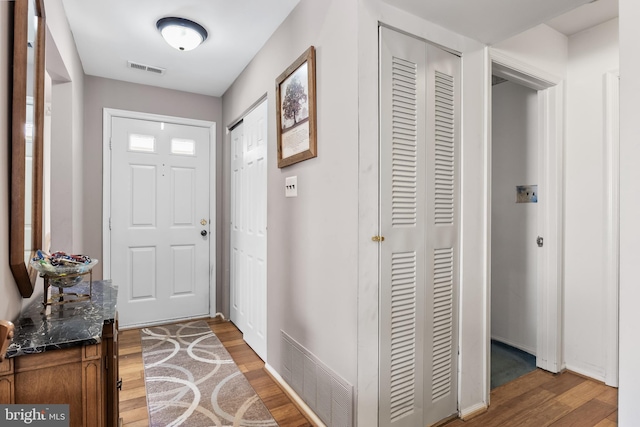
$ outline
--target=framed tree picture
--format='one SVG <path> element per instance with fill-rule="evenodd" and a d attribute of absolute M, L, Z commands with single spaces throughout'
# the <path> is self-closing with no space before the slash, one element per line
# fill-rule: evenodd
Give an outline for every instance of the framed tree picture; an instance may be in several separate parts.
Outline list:
<path fill-rule="evenodd" d="M 277 148 L 278 154 L 278 167 L 282 168 L 317 156 L 316 127 L 316 99 L 315 76 L 315 49 L 312 45 L 289 67 L 276 80 L 276 89 L 278 144 Z"/>

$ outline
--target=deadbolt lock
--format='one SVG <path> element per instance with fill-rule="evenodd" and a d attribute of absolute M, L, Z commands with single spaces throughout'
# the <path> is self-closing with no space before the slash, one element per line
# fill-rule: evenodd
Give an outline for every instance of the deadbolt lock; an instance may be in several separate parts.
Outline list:
<path fill-rule="evenodd" d="M 539 247 L 543 247 L 543 239 L 544 241 L 543 237 L 538 236 L 536 240 L 536 242 L 538 246 Z"/>
<path fill-rule="evenodd" d="M 377 242 L 383 242 L 385 240 L 384 236 L 373 236 L 372 239 L 372 241 Z"/>
<path fill-rule="evenodd" d="M 207 224 L 207 220 L 203 219 L 202 218 L 200 222 L 202 226 L 205 226 Z"/>

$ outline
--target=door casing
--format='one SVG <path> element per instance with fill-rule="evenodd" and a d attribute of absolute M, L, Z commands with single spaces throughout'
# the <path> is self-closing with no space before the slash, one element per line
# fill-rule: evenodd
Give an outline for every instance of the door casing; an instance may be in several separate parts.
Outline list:
<path fill-rule="evenodd" d="M 164 122 L 185 125 L 205 127 L 209 128 L 210 154 L 209 160 L 210 164 L 210 205 L 209 210 L 211 227 L 209 235 L 210 248 L 209 272 L 210 294 L 209 308 L 210 316 L 214 318 L 216 311 L 216 243 L 217 239 L 215 226 L 216 218 L 216 122 L 192 119 L 117 109 L 103 108 L 103 190 L 102 241 L 103 280 L 111 279 L 111 231 L 110 227 L 111 207 L 111 123 L 113 117 L 117 117 Z"/>
<path fill-rule="evenodd" d="M 606 243 L 606 276 L 607 281 L 606 290 L 606 320 L 605 329 L 606 345 L 605 384 L 617 388 L 619 384 L 619 368 L 618 363 L 619 353 L 619 271 L 620 255 L 619 251 L 620 239 L 620 166 L 620 138 L 619 131 L 620 123 L 619 114 L 620 76 L 618 70 L 605 73 L 605 172 L 605 199 L 606 213 L 605 217 Z"/>
<path fill-rule="evenodd" d="M 538 218 L 538 234 L 544 238 L 544 246 L 538 258 L 538 321 L 536 362 L 538 367 L 555 373 L 561 371 L 564 367 L 562 348 L 563 227 L 564 125 L 563 121 L 564 103 L 564 92 L 562 78 L 534 68 L 500 52 L 490 49 L 490 58 L 487 84 L 490 89 L 491 73 L 537 91 L 538 104 L 539 164 L 539 184 L 544 193 Z M 486 372 L 485 382 L 487 402 L 490 396 L 490 366 L 491 296 L 491 177 L 489 172 L 487 183 L 487 211 L 486 216 L 488 236 L 487 243 L 487 262 L 486 267 L 488 288 L 485 337 L 487 343 Z M 487 130 L 487 171 L 491 171 L 491 109 L 488 107 Z M 488 88 L 488 105 L 491 106 L 491 92 Z"/>

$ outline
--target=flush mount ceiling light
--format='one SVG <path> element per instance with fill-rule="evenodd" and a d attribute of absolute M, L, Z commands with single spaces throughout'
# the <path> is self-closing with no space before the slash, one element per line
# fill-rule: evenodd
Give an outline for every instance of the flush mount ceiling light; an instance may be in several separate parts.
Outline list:
<path fill-rule="evenodd" d="M 204 41 L 208 35 L 204 27 L 195 22 L 187 19 L 175 17 L 166 17 L 157 21 L 157 28 L 163 37 L 170 46 L 182 51 L 188 51 L 194 49 Z"/>

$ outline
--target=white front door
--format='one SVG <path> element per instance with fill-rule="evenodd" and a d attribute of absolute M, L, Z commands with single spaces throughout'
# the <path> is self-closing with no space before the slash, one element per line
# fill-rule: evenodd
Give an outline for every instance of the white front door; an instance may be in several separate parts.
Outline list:
<path fill-rule="evenodd" d="M 120 321 L 123 326 L 151 324 L 177 319 L 200 317 L 209 314 L 209 161 L 209 129 L 205 127 L 189 126 L 147 120 L 113 117 L 111 124 L 111 279 L 119 286 L 118 303 Z"/>
<path fill-rule="evenodd" d="M 266 292 L 267 284 L 266 280 L 267 206 L 266 202 L 267 180 L 267 101 L 265 100 L 243 118 L 242 122 L 231 131 L 231 254 L 230 279 L 231 309 L 230 318 L 243 333 L 243 338 L 262 359 L 266 361 Z"/>

